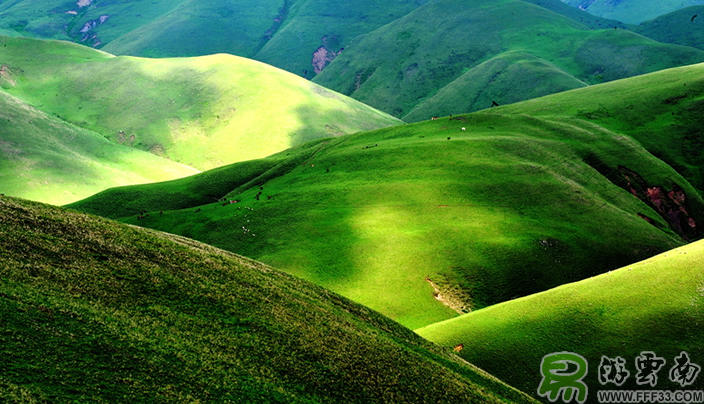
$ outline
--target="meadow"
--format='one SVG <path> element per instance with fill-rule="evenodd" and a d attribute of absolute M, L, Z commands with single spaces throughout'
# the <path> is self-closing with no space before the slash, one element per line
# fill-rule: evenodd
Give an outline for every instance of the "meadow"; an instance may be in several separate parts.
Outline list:
<path fill-rule="evenodd" d="M 265 265 L 182 237 L 134 227 L 52 206 L 0 196 L 0 310 L 3 320 L 0 324 L 0 401 L 11 403 L 78 402 L 114 403 L 155 402 L 361 403 L 376 402 L 505 402 L 530 403 L 535 401 L 442 348 L 428 342 L 384 316 L 319 287 L 277 271 Z"/>
<path fill-rule="evenodd" d="M 682 351 L 688 353 L 692 363 L 701 364 L 704 360 L 704 275 L 701 270 L 704 259 L 704 242 L 698 241 L 632 265 L 578 282 L 561 286 L 541 293 L 500 304 L 453 319 L 416 330 L 418 334 L 445 347 L 465 344 L 460 356 L 534 396 L 541 381 L 539 366 L 543 357 L 548 354 L 566 351 L 578 353 L 588 360 L 589 368 L 585 381 L 591 390 L 589 402 L 596 402 L 596 389 L 643 389 L 636 382 L 635 359 L 644 351 L 652 351 L 667 361 L 660 373 L 657 388 L 663 390 L 680 390 L 682 386 L 668 379 L 667 373 Z M 619 388 L 612 384 L 602 386 L 598 379 L 598 368 L 603 355 L 610 358 L 622 357 L 631 376 Z M 697 382 L 687 388 L 694 389 L 702 388 L 701 375 Z"/>
<path fill-rule="evenodd" d="M 409 122 L 429 119 L 434 116 L 465 113 L 492 107 L 492 100 L 500 105 L 591 84 L 595 84 L 704 61 L 704 53 L 697 49 L 659 43 L 624 29 L 590 29 L 587 25 L 539 6 L 516 0 L 467 2 L 459 0 L 442 0 L 427 4 L 371 33 L 356 38 L 314 81 Z M 522 55 L 519 61 L 514 61 L 515 55 Z M 573 76 L 566 85 L 566 76 Z M 507 61 L 518 65 L 506 66 Z M 496 58 L 500 58 L 503 63 L 496 63 Z M 532 58 L 533 63 L 524 63 Z"/>

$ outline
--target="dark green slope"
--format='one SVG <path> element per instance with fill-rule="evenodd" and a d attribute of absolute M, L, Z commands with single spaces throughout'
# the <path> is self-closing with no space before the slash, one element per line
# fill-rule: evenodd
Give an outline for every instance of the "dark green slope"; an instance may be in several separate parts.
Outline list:
<path fill-rule="evenodd" d="M 424 120 L 434 116 L 445 116 L 454 114 L 460 111 L 475 111 L 498 105 L 508 104 L 568 90 L 587 86 L 588 85 L 540 58 L 521 52 L 507 52 L 499 55 L 475 67 L 438 91 L 435 95 L 421 102 L 403 118 L 411 122 Z"/>
<path fill-rule="evenodd" d="M 180 237 L 136 228 L 55 207 L 0 196 L 0 313 L 3 319 L 0 325 L 0 400 L 4 402 L 98 402 L 125 403 L 144 402 L 339 403 L 400 402 L 417 403 L 458 402 L 534 402 L 525 395 L 386 318 L 344 298 L 250 260 Z"/>
<path fill-rule="evenodd" d="M 676 68 L 628 79 L 554 95 L 501 108 L 501 113 L 528 115 L 539 117 L 562 116 L 578 116 L 584 120 L 632 137 L 642 144 L 649 152 L 660 158 L 679 172 L 700 192 L 704 192 L 704 135 L 701 124 L 701 117 L 704 112 L 704 64 Z"/>
<path fill-rule="evenodd" d="M 457 0 L 442 0 L 428 4 L 372 33 L 357 38 L 331 65 L 313 80 L 318 83 L 346 94 L 398 117 L 404 118 L 416 106 L 485 61 L 509 51 L 523 52 L 540 59 L 573 76 L 578 80 L 591 84 L 647 73 L 669 67 L 704 61 L 704 52 L 695 49 L 661 44 L 622 29 L 591 30 L 584 25 L 540 7 L 519 0 L 465 2 Z M 469 111 L 456 108 L 453 113 L 461 113 Z M 449 102 L 445 110 L 455 106 Z M 510 91 L 511 87 L 500 90 Z"/>
<path fill-rule="evenodd" d="M 593 29 L 603 29 L 620 28 L 625 29 L 629 27 L 629 25 L 622 22 L 593 15 L 579 8 L 570 6 L 559 0 L 522 0 L 528 3 L 531 3 L 579 22 Z"/>
<path fill-rule="evenodd" d="M 704 17 L 704 6 L 692 6 L 669 13 L 658 17 L 652 20 L 646 21 L 637 26 L 630 28 L 635 32 L 639 33 L 645 36 L 661 42 L 688 46 L 700 49 L 704 49 Z"/>
<path fill-rule="evenodd" d="M 417 330 L 420 335 L 449 348 L 464 343 L 461 356 L 518 387 L 530 392 L 534 398 L 542 378 L 539 372 L 542 357 L 555 352 L 576 352 L 587 359 L 589 368 L 585 381 L 589 388 L 588 403 L 597 403 L 596 390 L 640 390 L 654 388 L 663 391 L 701 390 L 704 384 L 701 373 L 693 384 L 685 387 L 669 380 L 669 372 L 682 351 L 687 352 L 692 362 L 701 366 L 704 362 L 704 242 L 699 241 L 610 273 L 495 306 Z M 668 361 L 658 374 L 657 386 L 637 385 L 635 360 L 643 351 L 651 351 Z M 603 355 L 612 358 L 623 357 L 629 376 L 620 387 L 610 383 L 602 387 L 598 379 L 598 370 Z"/>
<path fill-rule="evenodd" d="M 128 205 L 131 215 L 121 220 L 194 238 L 271 264 L 333 290 L 384 313 L 410 327 L 420 327 L 471 310 L 604 272 L 656 254 L 700 235 L 700 230 L 687 225 L 689 218 L 699 223 L 704 219 L 704 205 L 699 194 L 688 182 L 629 138 L 572 116 L 538 119 L 524 115 L 501 114 L 496 112 L 448 118 L 321 141 L 308 150 L 295 148 L 276 156 L 292 159 L 273 168 L 261 170 L 262 176 L 227 193 L 220 191 L 224 201 L 172 211 L 160 200 L 165 191 L 151 192 L 145 186 L 110 190 L 70 207 L 112 217 L 123 216 Z M 684 192 L 687 215 L 681 213 L 674 222 L 644 195 L 648 187 L 661 186 L 664 192 Z M 624 175 L 638 177 L 637 196 L 630 193 Z M 140 204 L 133 204 L 124 196 L 140 194 Z M 238 165 L 225 171 L 239 179 Z M 676 209 L 674 202 L 660 206 Z M 137 217 L 145 209 L 150 216 Z"/>
<path fill-rule="evenodd" d="M 323 0 L 295 0 L 291 1 L 255 0 L 240 1 L 220 0 L 206 2 L 191 0 L 142 2 L 119 0 L 93 0 L 90 6 L 81 7 L 76 2 L 59 5 L 43 0 L 37 1 L 16 1 L 11 5 L 0 4 L 0 33 L 7 35 L 19 35 L 42 38 L 67 39 L 89 46 L 100 48 L 112 54 L 153 57 L 199 56 L 220 53 L 227 53 L 259 60 L 308 78 L 312 77 L 356 36 L 370 32 L 408 13 L 429 0 L 362 1 L 334 2 Z"/>
<path fill-rule="evenodd" d="M 340 2 L 325 0 L 297 0 L 291 5 L 282 21 L 281 26 L 267 43 L 253 58 L 289 71 L 307 78 L 312 78 L 338 56 L 349 43 L 357 36 L 368 33 L 402 17 L 430 0 L 395 0 L 391 1 L 375 0 L 359 0 Z"/>
<path fill-rule="evenodd" d="M 609 18 L 631 24 L 638 24 L 644 21 L 650 20 L 662 15 L 690 6 L 704 4 L 704 0 L 673 0 L 669 1 L 655 0 L 605 0 L 601 1 L 589 0 L 561 0 L 572 6 L 577 7 L 599 17 Z"/>

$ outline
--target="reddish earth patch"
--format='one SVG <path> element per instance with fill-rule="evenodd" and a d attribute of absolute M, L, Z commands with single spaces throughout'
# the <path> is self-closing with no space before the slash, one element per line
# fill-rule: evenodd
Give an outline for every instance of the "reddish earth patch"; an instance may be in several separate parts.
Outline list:
<path fill-rule="evenodd" d="M 652 207 L 668 224 L 670 228 L 686 240 L 697 238 L 698 234 L 696 220 L 689 215 L 687 205 L 687 196 L 683 189 L 674 183 L 669 190 L 660 185 L 654 185 L 648 184 L 640 174 L 623 166 L 619 166 L 618 171 L 626 181 L 625 189 L 633 195 Z M 654 225 L 656 224 L 653 219 L 641 213 L 637 213 L 639 217 Z"/>

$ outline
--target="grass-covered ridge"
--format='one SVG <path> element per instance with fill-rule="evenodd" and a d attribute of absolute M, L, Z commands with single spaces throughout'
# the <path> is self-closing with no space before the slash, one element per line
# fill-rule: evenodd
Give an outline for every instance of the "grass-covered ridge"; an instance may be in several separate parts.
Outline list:
<path fill-rule="evenodd" d="M 12 76 L 12 81 L 0 81 L 4 90 L 37 108 L 73 124 L 99 133 L 111 141 L 144 150 L 199 169 L 211 168 L 234 162 L 263 157 L 309 140 L 393 125 L 399 121 L 366 105 L 323 88 L 297 76 L 258 62 L 224 54 L 194 58 L 152 59 L 119 57 L 66 42 L 0 37 L 4 70 Z"/>
<path fill-rule="evenodd" d="M 624 358 L 631 377 L 619 389 L 644 389 L 636 385 L 634 360 L 643 351 L 653 351 L 668 362 L 660 372 L 657 388 L 663 390 L 681 390 L 681 386 L 668 380 L 667 373 L 675 363 L 674 359 L 683 351 L 688 353 L 692 362 L 701 365 L 704 360 L 704 243 L 700 241 L 664 253 L 645 261 L 583 281 L 562 286 L 545 292 L 504 303 L 417 330 L 420 335 L 447 347 L 465 344 L 459 355 L 537 397 L 536 392 L 541 380 L 539 368 L 543 356 L 555 352 L 577 352 L 588 360 L 589 370 L 585 380 L 591 391 L 588 402 L 596 402 L 596 389 L 617 389 L 613 384 L 602 387 L 597 378 L 601 356 Z M 693 389 L 701 389 L 703 382 L 700 375 L 695 384 L 687 387 Z"/>
<path fill-rule="evenodd" d="M 676 10 L 640 24 L 631 28 L 635 32 L 664 43 L 670 43 L 704 49 L 704 17 L 704 5 L 698 5 Z"/>
<path fill-rule="evenodd" d="M 704 110 L 704 63 L 671 69 L 582 89 L 551 95 L 547 97 L 506 106 L 492 111 L 501 114 L 528 115 L 538 117 L 573 116 L 616 132 L 625 134 L 635 139 L 650 152 L 674 168 L 701 192 L 704 192 L 704 155 L 700 152 L 704 147 L 704 135 L 701 130 L 701 115 Z"/>
<path fill-rule="evenodd" d="M 356 36 L 370 32 L 408 13 L 429 0 L 399 0 L 390 2 L 348 1 L 342 3 L 326 0 L 245 0 L 239 1 L 215 0 L 206 2 L 190 1 L 155 0 L 148 3 L 125 0 L 93 2 L 89 5 L 79 2 L 70 2 L 58 5 L 47 0 L 17 1 L 0 5 L 0 34 L 14 36 L 70 40 L 115 54 L 148 57 L 179 57 L 226 53 L 259 60 L 310 79 L 330 60 Z"/>
<path fill-rule="evenodd" d="M 597 16 L 616 20 L 631 24 L 637 24 L 680 9 L 690 6 L 704 4 L 704 0 L 674 0 L 665 2 L 661 0 L 607 0 L 603 1 L 583 0 L 561 0 L 565 3 L 579 8 Z"/>
<path fill-rule="evenodd" d="M 0 90 L 0 193 L 56 204 L 63 204 L 82 199 L 107 188 L 123 185 L 160 181 L 197 174 L 198 170 L 154 155 L 143 151 L 110 142 L 98 134 L 67 123 L 54 116 L 45 113 Z M 9 75 L 3 77 L 0 71 L 0 80 L 15 80 Z"/>
<path fill-rule="evenodd" d="M 184 238 L 125 225 L 64 209 L 0 196 L 0 342 L 0 399 L 4 402 L 279 402 L 283 403 L 350 402 L 533 402 L 528 397 L 377 313 L 323 289 L 274 270 L 262 264 Z"/>
<path fill-rule="evenodd" d="M 542 84 L 541 94 L 547 94 L 565 90 L 564 79 L 560 74 L 544 75 L 545 66 L 574 77 L 574 81 L 594 84 L 656 71 L 661 69 L 704 61 L 704 53 L 700 50 L 656 42 L 623 29 L 593 30 L 577 21 L 533 4 L 518 0 L 488 1 L 442 0 L 426 4 L 401 18 L 353 41 L 314 81 L 408 121 L 414 121 L 448 113 L 457 114 L 492 107 L 492 100 L 501 105 L 514 101 L 524 93 L 526 98 L 535 95 L 535 82 L 523 80 L 527 76 L 557 79 Z M 517 74 L 505 75 L 495 82 L 490 79 L 504 72 L 505 68 L 483 73 L 485 85 L 480 88 L 494 99 L 488 101 L 472 84 L 474 80 L 466 80 L 461 86 L 457 80 L 476 69 L 488 67 L 483 63 L 507 53 L 514 52 L 529 55 L 541 62 L 515 69 Z M 422 111 L 425 116 L 409 115 L 419 105 L 442 91 L 449 101 L 442 109 Z M 461 97 L 468 100 L 457 106 L 453 100 Z M 456 96 L 448 98 L 450 89 Z"/>
<path fill-rule="evenodd" d="M 276 167 L 261 167 L 260 176 L 227 192 L 220 188 L 222 201 L 173 209 L 162 200 L 167 184 L 154 193 L 145 187 L 114 189 L 70 206 L 75 208 L 194 238 L 262 261 L 312 281 L 373 308 L 411 327 L 419 327 L 457 315 L 457 311 L 479 308 L 605 272 L 657 254 L 701 235 L 704 207 L 700 194 L 678 173 L 621 132 L 600 127 L 585 118 L 568 114 L 537 118 L 501 107 L 490 111 L 316 141 L 307 150 L 296 148 L 279 154 Z M 234 166 L 221 171 L 231 177 L 243 177 L 252 166 Z M 648 188 L 657 188 L 665 200 L 649 199 Z M 125 196 L 139 193 L 140 204 Z M 688 213 L 677 214 L 680 205 Z M 677 196 L 679 205 L 667 195 Z"/>

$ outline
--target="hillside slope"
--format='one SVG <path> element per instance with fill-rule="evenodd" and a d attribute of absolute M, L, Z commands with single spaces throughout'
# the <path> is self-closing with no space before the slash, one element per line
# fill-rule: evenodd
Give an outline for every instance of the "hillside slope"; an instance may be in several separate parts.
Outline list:
<path fill-rule="evenodd" d="M 156 0 L 149 3 L 123 0 L 76 2 L 59 5 L 46 0 L 32 1 L 17 0 L 7 4 L 0 4 L 0 33 L 6 35 L 70 40 L 115 54 L 148 57 L 180 57 L 227 53 L 262 61 L 310 79 L 356 36 L 370 32 L 408 13 L 429 0 L 363 1 L 332 2 L 328 0 L 252 1 L 239 1 L 219 0 L 204 2 L 189 0 Z"/>
<path fill-rule="evenodd" d="M 180 237 L 131 227 L 63 209 L 0 196 L 0 310 L 3 320 L 0 324 L 0 399 L 4 402 L 246 402 L 317 403 L 330 402 L 403 402 L 424 403 L 449 402 L 534 402 L 521 393 L 377 313 L 327 291 L 250 260 Z"/>
<path fill-rule="evenodd" d="M 704 63 L 671 69 L 582 89 L 551 95 L 547 97 L 506 106 L 492 111 L 500 114 L 523 115 L 527 114 L 534 117 L 574 116 L 616 132 L 626 134 L 637 140 L 650 152 L 677 170 L 700 192 L 704 192 L 704 156 L 701 152 L 704 148 L 704 134 L 701 127 L 701 115 L 704 110 Z"/>
<path fill-rule="evenodd" d="M 542 76 L 545 65 L 574 77 L 576 82 L 592 84 L 633 76 L 672 67 L 704 61 L 704 52 L 695 49 L 659 43 L 622 29 L 592 30 L 578 22 L 533 4 L 518 0 L 465 2 L 458 0 L 440 0 L 423 6 L 403 17 L 369 34 L 356 38 L 314 81 L 403 119 L 415 121 L 446 113 L 458 114 L 491 107 L 492 103 L 475 97 L 476 90 L 469 86 L 460 86 L 454 81 L 491 59 L 511 51 L 528 55 L 541 61 L 538 66 L 525 65 L 516 69 L 516 74 L 494 82 L 489 79 L 484 91 L 497 97 L 492 100 L 501 105 L 535 95 L 532 81 L 524 79 L 524 75 Z M 442 96 L 454 93 L 453 99 L 466 95 L 469 100 L 476 99 L 469 109 L 448 102 L 441 111 L 430 112 L 422 118 L 417 114 L 407 116 L 420 103 L 447 87 Z M 561 75 L 554 75 L 559 81 L 543 83 L 542 95 L 565 89 Z M 486 77 L 500 76 L 505 70 L 499 69 Z"/>
<path fill-rule="evenodd" d="M 686 8 L 674 11 L 645 22 L 631 28 L 635 32 L 661 42 L 688 46 L 700 49 L 704 49 L 704 17 L 704 6 L 692 6 Z"/>
<path fill-rule="evenodd" d="M 597 16 L 616 20 L 631 24 L 637 24 L 680 9 L 690 6 L 704 4 L 704 0 L 673 0 L 665 2 L 660 0 L 607 0 L 603 1 L 585 0 L 561 0 L 565 3 L 579 8 Z"/>
<path fill-rule="evenodd" d="M 543 356 L 555 352 L 576 352 L 588 360 L 589 370 L 585 380 L 590 390 L 589 402 L 596 402 L 596 389 L 643 389 L 635 383 L 637 370 L 634 366 L 635 359 L 644 351 L 653 351 L 668 362 L 659 374 L 657 390 L 681 390 L 682 386 L 669 380 L 667 373 L 683 350 L 688 353 L 692 363 L 701 365 L 704 360 L 704 242 L 700 241 L 618 270 L 579 282 L 477 311 L 457 318 L 416 330 L 422 336 L 447 347 L 465 344 L 461 356 L 537 397 L 536 392 L 541 380 L 539 369 Z M 625 367 L 631 374 L 620 388 L 613 384 L 601 385 L 597 377 L 602 355 L 611 358 L 621 357 L 626 360 Z M 688 389 L 700 389 L 704 384 L 700 376 Z"/>
<path fill-rule="evenodd" d="M 198 170 L 145 152 L 110 142 L 98 134 L 67 123 L 36 109 L 0 90 L 0 193 L 56 204 L 63 204 L 82 199 L 110 187 L 166 180 L 196 174 Z M 9 76 L 3 76 L 0 71 L 0 81 L 13 79 Z"/>
<path fill-rule="evenodd" d="M 699 193 L 681 176 L 628 137 L 575 117 L 536 118 L 525 115 L 500 114 L 501 108 L 488 113 L 478 113 L 317 141 L 273 156 L 276 166 L 263 165 L 257 178 L 223 185 L 212 195 L 221 201 L 204 205 L 192 200 L 178 204 L 163 195 L 178 195 L 186 186 L 183 180 L 153 188 L 138 186 L 109 190 L 70 207 L 194 238 L 262 261 L 333 290 L 381 312 L 410 327 L 419 327 L 471 310 L 598 274 L 648 257 L 702 235 L 696 224 L 704 220 L 704 204 Z M 234 166 L 222 171 L 227 177 L 251 178 L 251 166 Z M 666 200 L 648 199 L 650 189 L 658 188 Z M 670 192 L 678 198 L 667 199 Z"/>
<path fill-rule="evenodd" d="M 99 133 L 111 141 L 144 150 L 199 169 L 207 169 L 238 161 L 260 158 L 309 140 L 393 125 L 399 121 L 366 105 L 323 88 L 297 76 L 258 62 L 223 54 L 196 58 L 150 59 L 119 57 L 66 42 L 0 37 L 3 70 L 12 75 L 12 82 L 4 81 L 3 89 L 37 108 L 73 124 Z"/>

